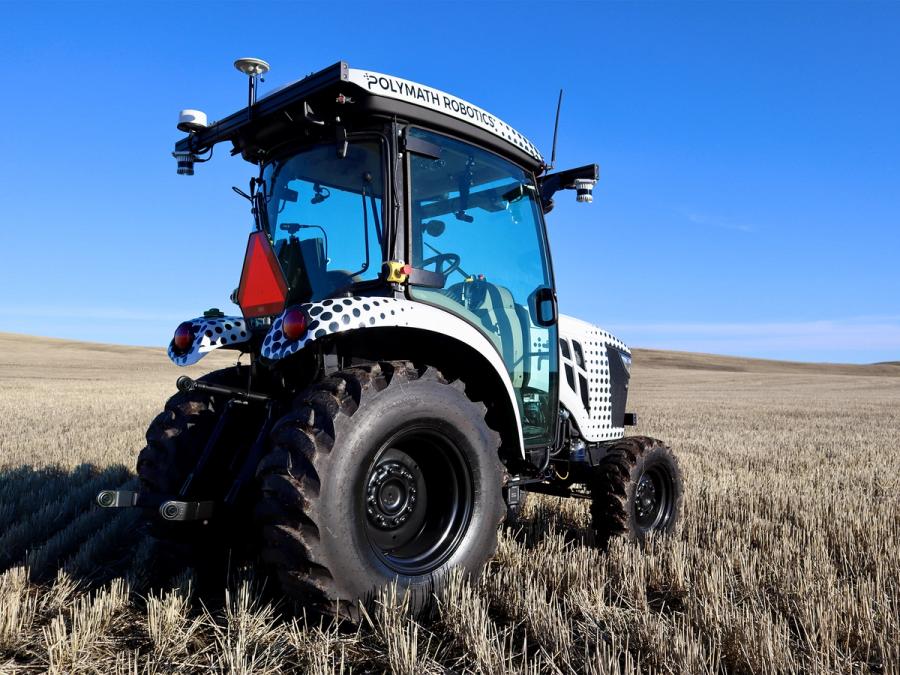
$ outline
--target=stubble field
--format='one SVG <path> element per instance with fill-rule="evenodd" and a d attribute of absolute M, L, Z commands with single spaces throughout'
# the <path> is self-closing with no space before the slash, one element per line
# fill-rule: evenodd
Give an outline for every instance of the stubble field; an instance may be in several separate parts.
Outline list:
<path fill-rule="evenodd" d="M 651 541 L 643 548 L 619 541 L 606 553 L 591 547 L 586 503 L 531 496 L 521 529 L 502 533 L 497 557 L 480 580 L 457 577 L 435 601 L 434 616 L 415 622 L 385 593 L 367 621 L 357 628 L 313 624 L 289 612 L 269 582 L 252 569 L 236 569 L 222 593 L 200 593 L 189 569 L 158 581 L 154 548 L 128 510 L 110 513 L 92 505 L 99 488 L 129 485 L 145 428 L 173 390 L 177 370 L 160 350 L 96 345 L 0 334 L 0 672 L 394 672 L 398 673 L 475 672 L 621 673 L 642 672 L 898 672 L 900 661 L 900 366 L 818 366 L 637 350 L 629 409 L 639 413 L 640 425 L 632 432 L 666 439 L 678 452 L 687 482 L 683 525 L 676 535 Z M 228 355 L 214 354 L 186 372 L 194 376 L 230 363 Z"/>

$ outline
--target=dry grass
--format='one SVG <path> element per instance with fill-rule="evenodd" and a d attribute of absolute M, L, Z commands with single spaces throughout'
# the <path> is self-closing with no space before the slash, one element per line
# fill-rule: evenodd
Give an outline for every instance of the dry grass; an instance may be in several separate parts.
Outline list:
<path fill-rule="evenodd" d="M 676 536 L 653 540 L 643 549 L 619 542 L 606 554 L 589 547 L 587 504 L 550 498 L 531 499 L 520 532 L 503 534 L 498 554 L 487 574 L 476 580 L 457 574 L 436 600 L 433 617 L 416 623 L 387 588 L 366 621 L 356 628 L 316 625 L 286 615 L 265 580 L 241 570 L 221 597 L 197 597 L 189 569 L 153 587 L 154 550 L 126 511 L 113 515 L 90 506 L 97 487 L 127 484 L 144 429 L 172 389 L 178 370 L 157 350 L 91 345 L 0 334 L 0 643 L 0 672 L 312 672 L 545 672 L 549 673 L 712 672 L 897 672 L 900 668 L 900 452 L 900 366 L 816 366 L 664 352 L 636 352 L 631 408 L 641 415 L 640 433 L 667 439 L 679 451 L 687 482 L 684 526 Z M 227 364 L 228 356 L 213 354 L 193 374 Z"/>

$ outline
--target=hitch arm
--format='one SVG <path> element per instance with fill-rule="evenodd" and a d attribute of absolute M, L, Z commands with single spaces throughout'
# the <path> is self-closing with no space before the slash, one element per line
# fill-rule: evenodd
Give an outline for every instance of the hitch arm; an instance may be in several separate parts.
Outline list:
<path fill-rule="evenodd" d="M 187 376 L 180 376 L 176 382 L 176 386 L 181 392 L 197 391 L 201 391 L 240 399 L 248 402 L 267 403 L 271 400 L 270 396 L 234 387 L 230 387 L 221 385 L 214 385 L 194 380 Z"/>
<path fill-rule="evenodd" d="M 211 501 L 190 501 L 168 500 L 163 496 L 126 490 L 103 490 L 96 497 L 97 504 L 104 508 L 128 508 L 132 507 L 157 509 L 161 517 L 166 520 L 175 521 L 208 520 L 212 516 L 215 509 L 215 503 Z"/>
<path fill-rule="evenodd" d="M 124 508 L 137 506 L 140 494 L 136 491 L 122 490 L 104 490 L 99 492 L 96 498 L 97 504 L 104 508 Z"/>
<path fill-rule="evenodd" d="M 251 448 L 243 462 L 237 476 L 226 495 L 224 502 L 227 506 L 232 506 L 237 503 L 239 497 L 247 484 L 251 483 L 259 462 L 265 452 L 269 433 L 276 421 L 277 413 L 275 402 L 271 400 L 267 405 L 265 420 Z"/>

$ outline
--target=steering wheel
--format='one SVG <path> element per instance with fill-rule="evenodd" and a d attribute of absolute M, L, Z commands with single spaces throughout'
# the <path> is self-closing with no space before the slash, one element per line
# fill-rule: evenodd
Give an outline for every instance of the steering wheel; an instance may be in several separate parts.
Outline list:
<path fill-rule="evenodd" d="M 434 263 L 436 272 L 443 275 L 445 278 L 454 272 L 459 270 L 461 260 L 459 255 L 452 253 L 442 253 L 422 260 L 420 264 L 423 268 Z M 449 267 L 445 271 L 443 268 L 444 263 L 449 263 Z"/>

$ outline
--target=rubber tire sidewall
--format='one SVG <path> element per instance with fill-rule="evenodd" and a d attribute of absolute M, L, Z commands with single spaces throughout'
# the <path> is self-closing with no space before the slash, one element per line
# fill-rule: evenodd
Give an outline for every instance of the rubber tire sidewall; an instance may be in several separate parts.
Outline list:
<path fill-rule="evenodd" d="M 670 487 L 672 491 L 671 502 L 671 512 L 667 522 L 663 526 L 649 530 L 655 533 L 671 533 L 677 525 L 680 518 L 684 489 L 680 468 L 674 458 L 672 451 L 667 446 L 655 445 L 638 459 L 632 469 L 630 478 L 626 489 L 627 497 L 627 510 L 631 535 L 636 540 L 643 541 L 647 534 L 638 525 L 635 504 L 636 493 L 641 476 L 647 471 L 658 466 L 665 466 L 671 479 Z"/>
<path fill-rule="evenodd" d="M 333 577 L 349 597 L 366 598 L 375 589 L 390 583 L 399 577 L 400 585 L 414 594 L 431 591 L 438 579 L 456 565 L 476 573 L 495 552 L 497 528 L 504 514 L 499 464 L 491 432 L 473 404 L 463 393 L 439 381 L 414 380 L 401 385 L 388 387 L 366 399 L 364 404 L 347 420 L 330 455 L 331 462 L 320 486 L 318 529 L 323 553 Z M 365 481 L 377 453 L 384 443 L 400 430 L 421 424 L 439 432 L 456 445 L 471 474 L 473 503 L 466 532 L 448 559 L 435 570 L 425 575 L 402 576 L 385 564 L 372 549 L 366 534 L 366 517 L 363 498 Z"/>

